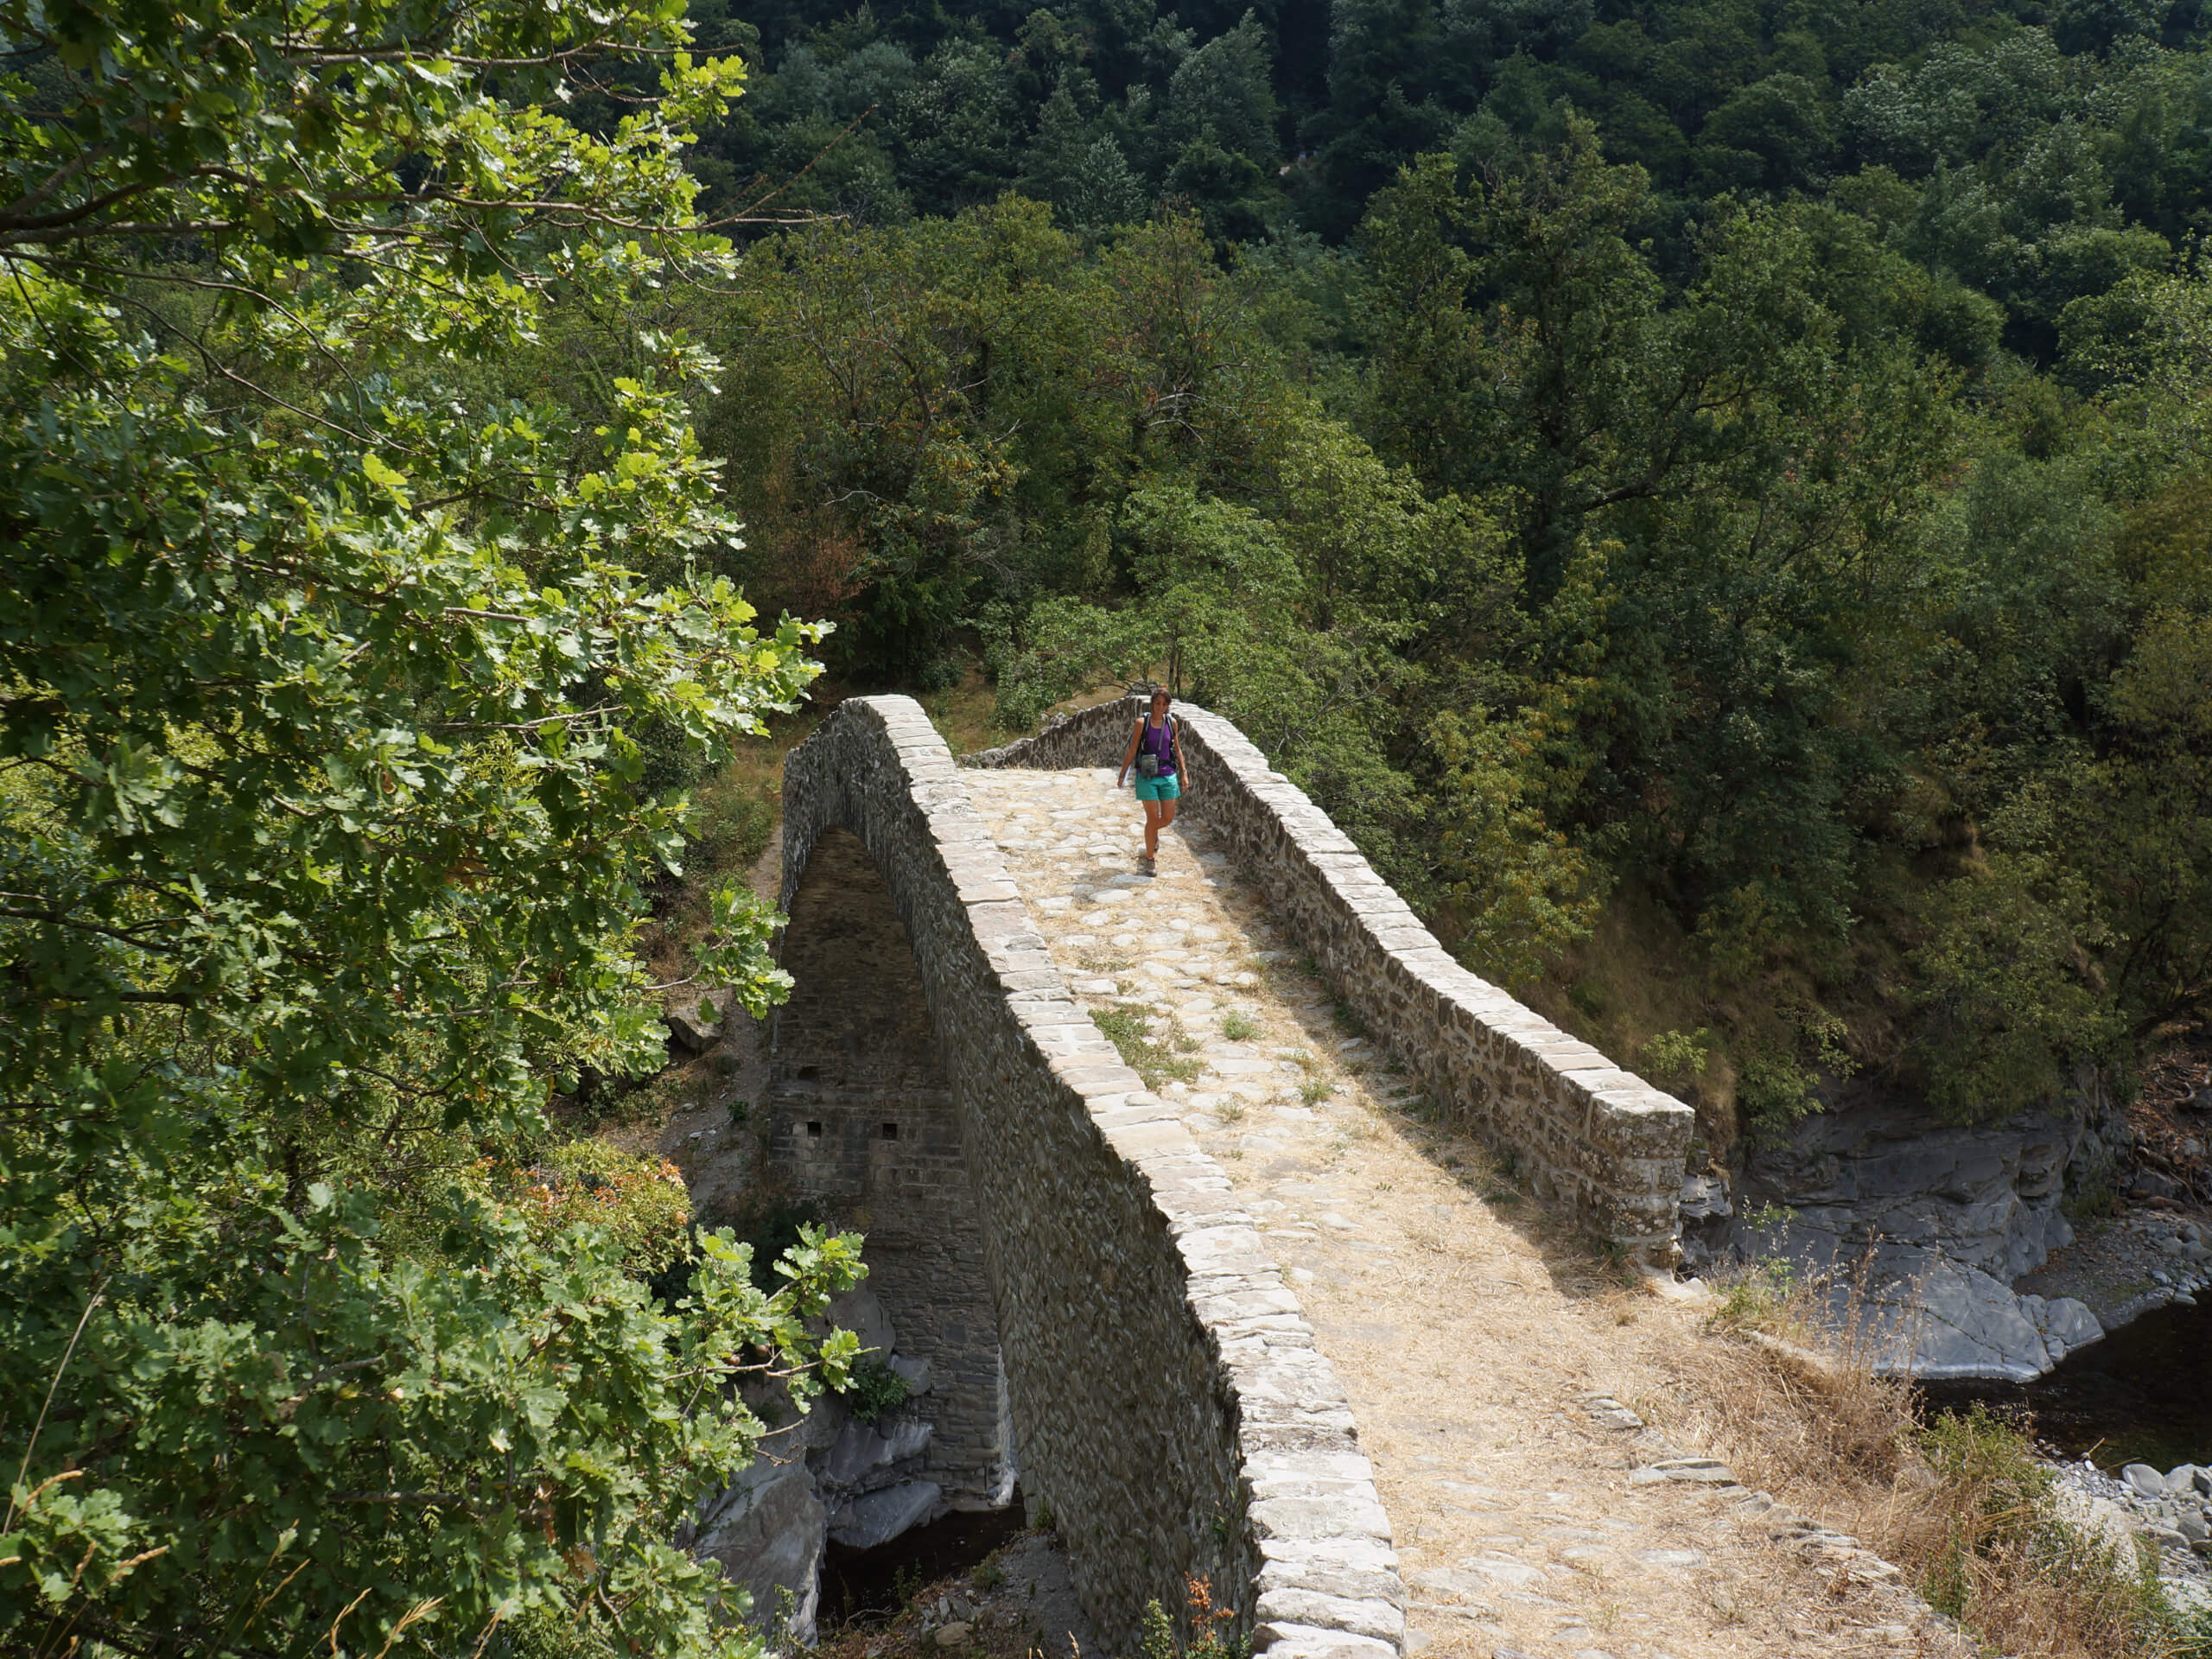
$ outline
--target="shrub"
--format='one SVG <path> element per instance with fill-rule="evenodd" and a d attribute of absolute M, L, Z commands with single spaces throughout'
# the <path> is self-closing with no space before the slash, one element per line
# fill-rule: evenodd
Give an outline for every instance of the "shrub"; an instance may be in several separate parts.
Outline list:
<path fill-rule="evenodd" d="M 851 1366 L 848 1387 L 836 1391 L 851 1415 L 861 1422 L 873 1424 L 886 1414 L 904 1403 L 911 1393 L 907 1382 L 880 1357 L 870 1355 Z"/>
<path fill-rule="evenodd" d="M 1686 1083 L 1705 1071 L 1710 1058 L 1710 1031 L 1704 1027 L 1692 1031 L 1669 1030 L 1657 1033 L 1642 1046 L 1642 1061 L 1648 1073 L 1656 1079 L 1674 1084 Z"/>
<path fill-rule="evenodd" d="M 685 1250 L 691 1209 L 683 1177 L 671 1162 L 626 1154 L 599 1140 L 586 1138 L 555 1147 L 530 1165 L 487 1165 L 484 1170 L 489 1194 L 501 1208 L 520 1218 L 540 1244 L 580 1224 L 602 1228 L 613 1236 L 626 1272 L 652 1274 Z"/>
<path fill-rule="evenodd" d="M 2061 1509 L 2054 1471 L 2035 1458 L 2032 1440 L 2023 1430 L 1978 1405 L 1963 1414 L 1938 1416 L 1917 1433 L 1918 1446 L 1938 1479 L 1908 1545 L 1920 1563 L 1920 1588 L 1933 1605 L 2007 1651 L 2142 1656 L 2142 1659 L 2171 1659 L 2212 1651 L 2202 1619 L 2175 1609 L 2159 1585 L 2155 1554 L 2145 1543 L 2132 1547 L 2071 1521 Z"/>

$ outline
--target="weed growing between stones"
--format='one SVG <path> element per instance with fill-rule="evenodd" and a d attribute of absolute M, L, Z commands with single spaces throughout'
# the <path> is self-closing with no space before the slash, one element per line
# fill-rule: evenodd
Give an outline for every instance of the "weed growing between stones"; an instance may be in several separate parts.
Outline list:
<path fill-rule="evenodd" d="M 1157 1600 L 1148 1602 L 1143 1621 L 1140 1649 L 1143 1659 L 1250 1659 L 1249 1637 L 1225 1639 L 1224 1630 L 1234 1613 L 1212 1605 L 1209 1581 L 1202 1577 L 1187 1580 L 1187 1623 L 1191 1634 L 1188 1646 L 1179 1644 L 1173 1622 Z"/>
<path fill-rule="evenodd" d="M 1229 1041 L 1247 1041 L 1259 1035 L 1260 1027 L 1250 1015 L 1240 1010 L 1230 1010 L 1221 1016 L 1219 1029 L 1223 1037 Z"/>
<path fill-rule="evenodd" d="M 1092 1011 L 1092 1020 L 1115 1046 L 1123 1062 L 1139 1073 L 1147 1089 L 1157 1090 L 1171 1080 L 1189 1084 L 1198 1079 L 1201 1067 L 1195 1056 L 1198 1046 L 1177 1020 L 1169 1019 L 1155 1034 L 1142 1012 L 1124 1007 Z"/>

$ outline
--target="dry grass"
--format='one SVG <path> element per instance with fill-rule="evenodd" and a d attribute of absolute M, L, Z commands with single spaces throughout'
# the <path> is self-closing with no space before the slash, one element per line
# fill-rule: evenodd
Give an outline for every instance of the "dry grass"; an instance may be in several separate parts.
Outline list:
<path fill-rule="evenodd" d="M 2061 1507 L 2050 1471 L 2034 1459 L 2031 1437 L 2018 1425 L 1980 1414 L 1920 1422 L 1910 1381 L 1875 1371 L 1873 1328 L 1859 1285 L 1847 1287 L 1839 1325 L 1822 1319 L 1822 1287 L 1814 1284 L 1726 1297 L 1713 1339 L 1683 1352 L 1677 1360 L 1699 1434 L 1733 1464 L 1740 1478 L 1859 1541 L 1898 1567 L 1923 1597 L 1999 1652 L 2066 1659 L 2170 1659 L 2212 1654 L 2212 1641 L 2170 1609 L 2133 1550 L 2071 1520 Z"/>

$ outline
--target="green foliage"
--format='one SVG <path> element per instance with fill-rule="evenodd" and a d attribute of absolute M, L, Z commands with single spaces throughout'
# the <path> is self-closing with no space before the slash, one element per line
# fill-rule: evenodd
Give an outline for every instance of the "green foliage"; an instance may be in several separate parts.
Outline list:
<path fill-rule="evenodd" d="M 552 1147 L 531 1164 L 493 1165 L 484 1171 L 481 1189 L 504 1212 L 520 1220 L 534 1242 L 545 1248 L 575 1226 L 593 1227 L 607 1236 L 626 1272 L 646 1277 L 690 1253 L 687 1233 L 692 1212 L 681 1173 L 667 1160 L 629 1154 L 601 1141 L 588 1138 Z"/>
<path fill-rule="evenodd" d="M 2084 978 L 2084 945 L 2097 943 L 2085 883 L 2046 861 L 2024 855 L 1993 854 L 1981 869 L 1944 884 L 1925 912 L 1932 937 L 1914 955 L 1919 997 L 1929 1015 L 1921 1040 L 1931 1102 L 1955 1119 L 2004 1116 L 2056 1092 L 2068 1062 L 2100 1054 L 2113 1034 L 2106 1001 Z"/>
<path fill-rule="evenodd" d="M 1260 1029 L 1256 1022 L 1245 1014 L 1236 1010 L 1230 1010 L 1223 1014 L 1219 1022 L 1219 1028 L 1224 1039 L 1231 1041 L 1245 1041 L 1257 1036 Z"/>
<path fill-rule="evenodd" d="M 678 1313 L 657 1313 L 603 1232 L 574 1229 L 541 1249 L 518 1222 L 465 1206 L 453 1211 L 438 1261 L 399 1262 L 382 1255 L 370 1199 L 315 1186 L 301 1216 L 274 1205 L 232 1207 L 227 1237 L 180 1235 L 176 1217 L 149 1217 L 107 1255 L 77 1341 L 54 1344 L 52 1376 L 81 1416 L 46 1418 L 28 1476 L 12 1489 L 0 1599 L 21 1637 L 58 1627 L 191 1634 L 197 1651 L 294 1649 L 319 1642 L 340 1618 L 376 1640 L 409 1624 L 477 1636 L 510 1610 L 569 1608 L 595 1586 L 625 1610 L 625 1624 L 664 1653 L 718 1651 L 710 1623 L 721 1579 L 666 1542 L 700 1492 L 747 1462 L 762 1427 L 723 1386 L 757 1349 L 802 1366 L 814 1351 L 801 1322 L 859 1275 L 857 1242 L 814 1236 L 798 1255 L 791 1288 L 770 1300 L 750 1286 L 744 1252 L 721 1234 L 702 1237 L 690 1301 Z"/>
<path fill-rule="evenodd" d="M 1802 1066 L 1792 1052 L 1760 1046 L 1741 1055 L 1736 1098 L 1739 1120 L 1753 1141 L 1770 1142 L 1778 1141 L 1801 1118 L 1818 1109 L 1819 1074 Z"/>
<path fill-rule="evenodd" d="M 823 1207 L 810 1200 L 789 1198 L 778 1194 L 751 1194 L 734 1222 L 736 1235 L 749 1248 L 753 1282 L 765 1293 L 778 1288 L 779 1278 L 775 1265 L 810 1230 L 827 1224 Z"/>
<path fill-rule="evenodd" d="M 871 1424 L 905 1402 L 911 1393 L 907 1382 L 882 1359 L 869 1354 L 850 1367 L 849 1383 L 836 1392 L 856 1421 Z"/>
<path fill-rule="evenodd" d="M 1172 1020 L 1155 1035 L 1148 1018 L 1137 1009 L 1119 1007 L 1093 1011 L 1091 1018 L 1101 1032 L 1112 1042 L 1123 1062 L 1139 1073 L 1147 1089 L 1156 1090 L 1170 1081 L 1195 1082 L 1200 1068 L 1193 1055 L 1198 1045 Z"/>
<path fill-rule="evenodd" d="M 2084 1528 L 2067 1517 L 2059 1504 L 2053 1471 L 2036 1456 L 2031 1436 L 1977 1404 L 1964 1414 L 1939 1414 L 1917 1432 L 1918 1446 L 1937 1478 L 1948 1532 L 1942 1548 L 1922 1573 L 1921 1592 L 1937 1610 L 1974 1630 L 1998 1586 L 2035 1580 L 2074 1629 L 2093 1635 L 2101 1650 L 2154 1655 L 2202 1653 L 2207 1635 L 2201 1609 L 2183 1610 L 2170 1601 L 2160 1581 L 2155 1549 L 2145 1540 L 2139 1548 Z"/>
<path fill-rule="evenodd" d="M 1544 712 L 1535 709 L 1509 727 L 1492 722 L 1479 705 L 1464 715 L 1449 711 L 1439 716 L 1429 735 L 1440 771 L 1434 815 L 1440 826 L 1436 851 L 1442 890 L 1461 926 L 1454 950 L 1469 965 L 1515 988 L 1533 982 L 1567 948 L 1589 938 L 1599 908 L 1603 881 L 1586 853 L 1549 824 L 1534 796 L 1540 790 L 1564 805 L 1572 798 L 1554 772 L 1548 787 L 1532 763 L 1543 749 Z"/>
<path fill-rule="evenodd" d="M 1658 1033 L 1644 1044 L 1641 1056 L 1642 1065 L 1648 1074 L 1660 1081 L 1681 1084 L 1705 1072 L 1711 1055 L 1710 1032 L 1703 1027 L 1688 1031 L 1671 1030 Z"/>
<path fill-rule="evenodd" d="M 20 1468 L 0 1538 L 0 1626 L 9 1644 L 219 1655 L 482 1647 L 511 1618 L 618 1630 L 626 1651 L 679 1655 L 740 1649 L 721 1577 L 671 1547 L 700 1494 L 748 1460 L 760 1428 L 728 1383 L 767 1363 L 817 1388 L 806 1319 L 859 1275 L 856 1240 L 803 1236 L 769 1297 L 726 1235 L 683 1239 L 683 1197 L 660 1175 L 588 1144 L 551 1148 L 542 1109 L 556 1084 L 656 1065 L 655 993 L 632 946 L 646 881 L 679 860 L 687 805 L 654 792 L 652 749 L 708 761 L 803 693 L 816 627 L 766 629 L 712 559 L 734 533 L 683 404 L 715 365 L 675 332 L 638 338 L 586 416 L 501 376 L 533 352 L 551 302 L 620 309 L 654 283 L 730 268 L 726 248 L 693 225 L 680 136 L 739 90 L 734 60 L 691 61 L 677 8 L 292 10 L 240 1 L 102 14 L 10 8 L 0 153 L 14 205 L 0 213 L 0 508 L 10 575 L 0 603 L 0 1446 Z M 695 971 L 758 1013 L 782 996 L 766 908 L 733 887 L 712 899 Z M 556 117 L 569 80 L 635 54 L 657 65 L 661 91 L 592 135 Z M 689 1254 L 690 1294 L 658 1304 L 638 1274 Z M 830 1339 L 817 1365 L 842 1382 L 851 1339 Z"/>
<path fill-rule="evenodd" d="M 1712 1328 L 1721 1330 L 1778 1330 L 1787 1325 L 1789 1307 L 1798 1290 L 1796 1264 L 1788 1257 L 1772 1256 L 1751 1262 L 1724 1284 L 1719 1305 L 1707 1319 Z"/>

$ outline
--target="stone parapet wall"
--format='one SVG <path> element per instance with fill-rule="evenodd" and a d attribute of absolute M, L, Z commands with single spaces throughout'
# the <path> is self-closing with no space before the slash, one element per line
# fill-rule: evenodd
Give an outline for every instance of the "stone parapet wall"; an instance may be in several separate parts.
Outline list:
<path fill-rule="evenodd" d="M 821 837 L 837 829 L 857 836 L 883 876 L 909 941 L 956 1100 L 998 1327 L 1023 1488 L 1062 1532 L 1084 1607 L 1108 1644 L 1128 1648 L 1148 1600 L 1179 1611 L 1188 1577 L 1204 1578 L 1270 1659 L 1392 1659 L 1403 1650 L 1403 1597 L 1387 1522 L 1341 1389 L 1244 1207 L 1168 1106 L 1145 1089 L 1071 996 L 966 791 L 948 748 L 910 698 L 849 699 L 786 760 L 784 787 L 784 899 L 788 908 Z"/>
<path fill-rule="evenodd" d="M 1199 816 L 1229 848 L 1346 1004 L 1403 1062 L 1421 1087 L 1460 1125 L 1511 1156 L 1537 1196 L 1567 1211 L 1580 1229 L 1650 1268 L 1671 1268 L 1678 1258 L 1678 1207 L 1694 1121 L 1691 1110 L 1460 966 L 1331 820 L 1226 719 L 1188 704 L 1177 706 L 1185 762 L 1183 810 Z M 967 765 L 1050 769 L 1118 766 L 1143 702 L 1129 697 L 1059 718 L 1034 737 L 968 758 Z"/>

